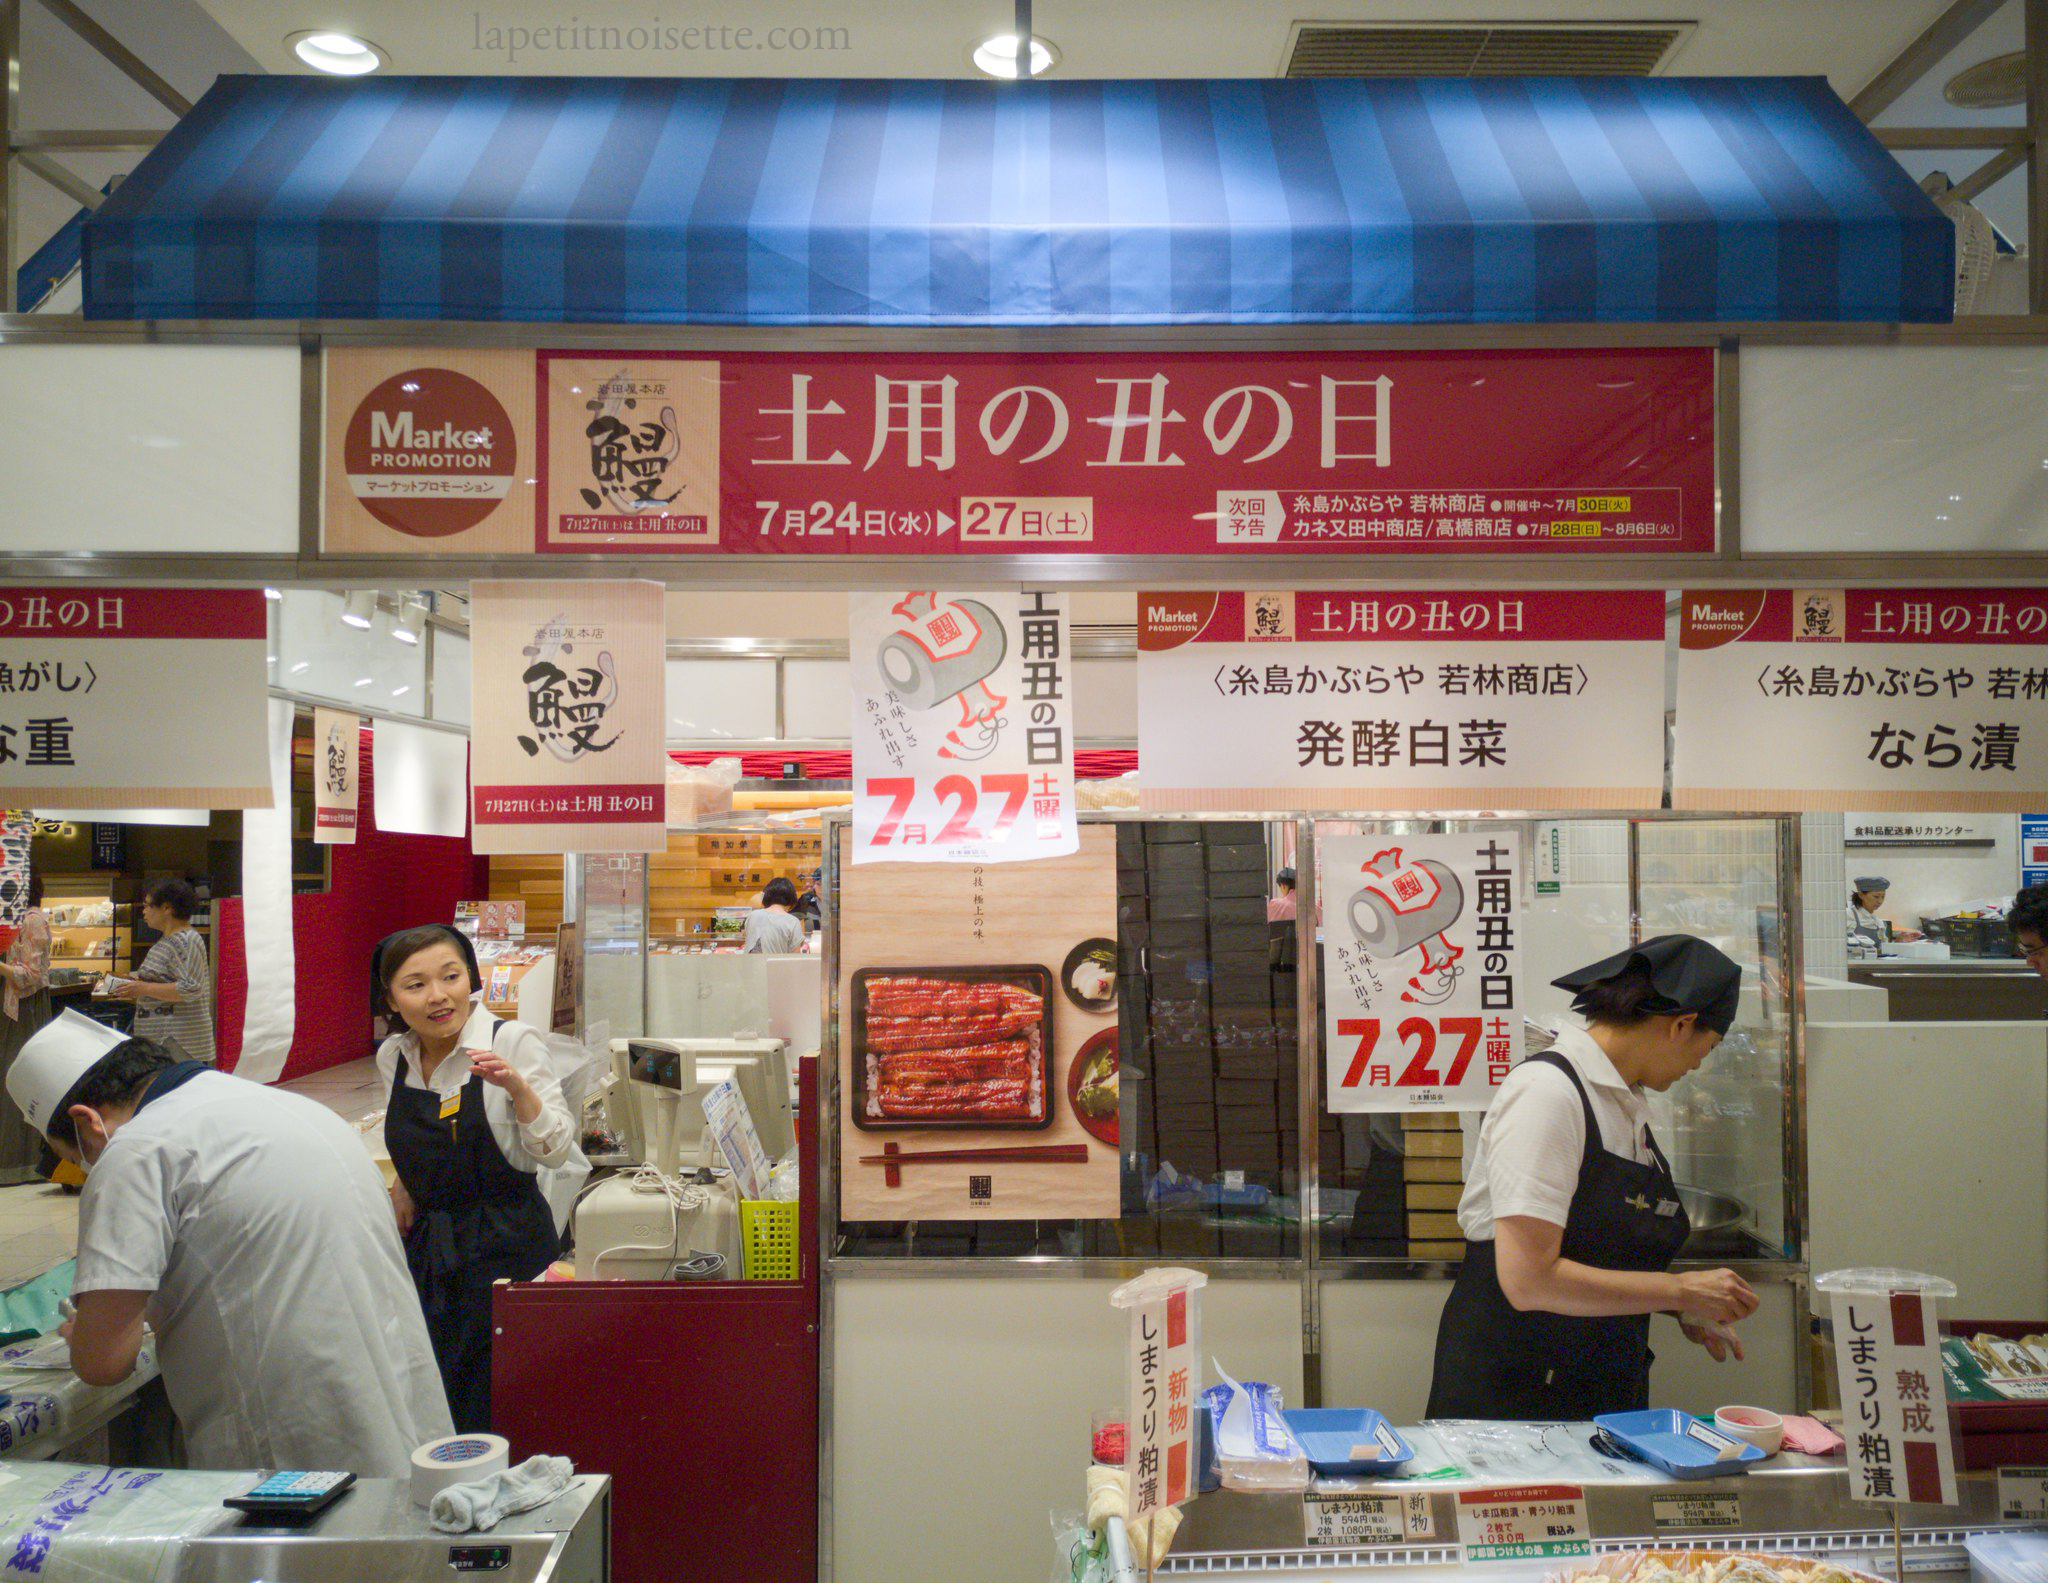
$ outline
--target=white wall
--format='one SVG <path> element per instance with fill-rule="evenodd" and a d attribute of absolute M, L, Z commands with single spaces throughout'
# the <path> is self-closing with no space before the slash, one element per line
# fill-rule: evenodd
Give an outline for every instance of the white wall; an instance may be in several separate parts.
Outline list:
<path fill-rule="evenodd" d="M 1847 848 L 1845 876 L 1879 875 L 1893 882 L 1881 914 L 1896 925 L 1917 928 L 1921 918 L 1945 916 L 1988 899 L 2010 900 L 2019 883 L 2018 814 L 1966 815 L 1993 835 L 1997 844 L 1991 848 Z M 1916 819 L 1940 819 L 1940 814 L 1916 815 Z"/>

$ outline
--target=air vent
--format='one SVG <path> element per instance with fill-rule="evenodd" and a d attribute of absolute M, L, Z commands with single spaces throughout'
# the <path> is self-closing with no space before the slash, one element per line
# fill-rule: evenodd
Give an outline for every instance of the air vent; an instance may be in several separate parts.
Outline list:
<path fill-rule="evenodd" d="M 1944 85 L 1943 93 L 1948 102 L 1959 107 L 1971 109 L 2001 108 L 2024 104 L 2026 95 L 2025 74 L 2026 54 L 2022 51 L 1993 57 L 1959 72 Z"/>
<path fill-rule="evenodd" d="M 1321 23 L 1299 23 L 1296 28 L 1284 75 L 1299 77 L 1649 76 L 1656 72 L 1690 30 L 1692 23 L 1633 26 L 1422 26 Z"/>

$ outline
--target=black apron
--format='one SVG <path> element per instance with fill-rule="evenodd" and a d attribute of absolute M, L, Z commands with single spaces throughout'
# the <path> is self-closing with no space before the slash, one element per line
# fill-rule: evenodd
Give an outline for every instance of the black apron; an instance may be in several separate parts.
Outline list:
<path fill-rule="evenodd" d="M 497 1279 L 530 1280 L 540 1275 L 560 1252 L 552 1215 L 535 1175 L 511 1166 L 497 1143 L 485 1111 L 483 1078 L 473 1075 L 460 1091 L 458 1114 L 444 1121 L 441 1096 L 406 1084 L 406 1061 L 401 1053 L 387 1110 L 385 1139 L 395 1168 L 417 1210 L 404 1247 L 419 1295 L 456 1430 L 470 1434 L 491 1428 L 491 1286 Z"/>
<path fill-rule="evenodd" d="M 1592 1318 L 1515 1310 L 1498 1282 L 1495 1243 L 1471 1242 L 1440 1321 L 1427 1417 L 1539 1421 L 1585 1421 L 1597 1414 L 1645 1409 L 1648 1405 L 1650 1315 Z M 1555 1066 L 1569 1076 L 1585 1114 L 1586 1139 L 1580 1174 L 1563 1232 L 1561 1258 L 1606 1270 L 1664 1272 L 1691 1230 L 1669 1166 L 1645 1129 L 1652 1163 L 1643 1164 L 1607 1150 L 1581 1078 L 1569 1059 L 1550 1051 L 1528 1058 Z"/>

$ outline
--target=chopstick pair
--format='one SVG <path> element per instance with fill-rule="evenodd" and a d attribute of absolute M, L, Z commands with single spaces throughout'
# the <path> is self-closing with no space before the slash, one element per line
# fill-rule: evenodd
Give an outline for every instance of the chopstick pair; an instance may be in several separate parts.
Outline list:
<path fill-rule="evenodd" d="M 935 1163 L 1084 1163 L 1089 1156 L 1086 1144 L 993 1146 L 977 1148 L 927 1150 L 904 1153 L 895 1142 L 886 1144 L 884 1154 L 860 1156 L 860 1164 L 885 1166 L 885 1186 L 901 1186 L 901 1166 L 908 1164 Z"/>

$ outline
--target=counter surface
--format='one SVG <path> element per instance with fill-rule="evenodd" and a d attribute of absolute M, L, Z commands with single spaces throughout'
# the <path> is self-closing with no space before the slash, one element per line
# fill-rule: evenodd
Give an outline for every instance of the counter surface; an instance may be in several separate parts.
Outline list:
<path fill-rule="evenodd" d="M 135 1369 L 127 1379 L 109 1388 L 89 1386 L 68 1370 L 29 1370 L 0 1367 L 0 1438 L 0 1458 L 46 1460 L 115 1418 L 142 1389 L 158 1377 L 153 1341 L 145 1341 Z"/>

